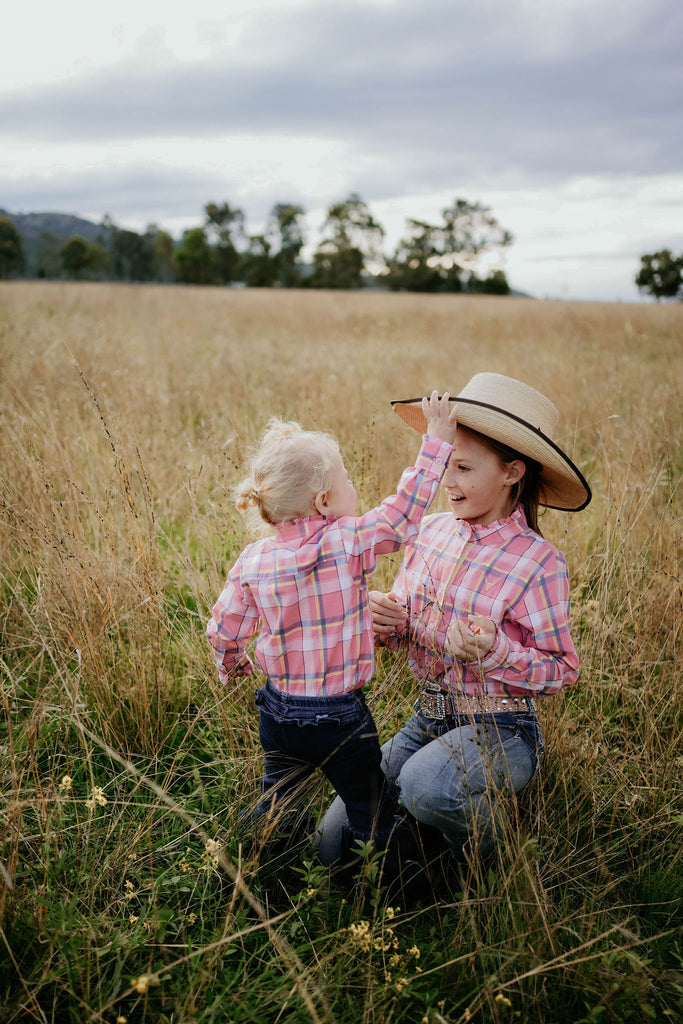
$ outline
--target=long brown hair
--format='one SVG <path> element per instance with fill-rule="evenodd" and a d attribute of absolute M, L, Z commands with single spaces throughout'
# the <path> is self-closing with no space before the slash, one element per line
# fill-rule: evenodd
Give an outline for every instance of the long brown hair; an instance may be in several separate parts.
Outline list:
<path fill-rule="evenodd" d="M 466 429 L 478 438 L 496 455 L 503 466 L 518 460 L 523 462 L 526 468 L 522 477 L 512 486 L 510 497 L 515 509 L 520 503 L 523 507 L 527 523 L 533 531 L 542 536 L 538 523 L 538 514 L 542 490 L 542 467 L 540 463 L 505 444 L 469 428 L 463 428 L 459 426 L 458 430 Z"/>

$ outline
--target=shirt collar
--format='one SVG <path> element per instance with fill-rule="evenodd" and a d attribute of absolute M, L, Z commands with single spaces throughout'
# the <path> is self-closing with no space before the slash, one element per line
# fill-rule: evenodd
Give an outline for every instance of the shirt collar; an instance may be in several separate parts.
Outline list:
<path fill-rule="evenodd" d="M 328 517 L 317 514 L 283 522 L 275 526 L 275 537 L 283 541 L 311 536 L 319 531 L 338 517 Z"/>
<path fill-rule="evenodd" d="M 471 524 L 463 520 L 456 520 L 456 527 L 464 538 L 477 540 L 484 543 L 491 537 L 504 538 L 518 533 L 520 529 L 527 529 L 527 524 L 523 508 L 520 504 L 510 516 L 493 522 L 487 525 Z"/>

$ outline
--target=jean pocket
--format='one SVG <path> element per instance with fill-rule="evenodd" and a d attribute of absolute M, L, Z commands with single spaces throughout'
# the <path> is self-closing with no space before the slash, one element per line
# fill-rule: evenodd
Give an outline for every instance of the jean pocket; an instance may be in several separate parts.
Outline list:
<path fill-rule="evenodd" d="M 543 757 L 545 753 L 545 743 L 538 720 L 534 717 L 529 720 L 517 720 L 518 734 L 527 744 L 534 755 L 535 760 L 532 778 L 536 776 L 540 770 Z"/>
<path fill-rule="evenodd" d="M 508 713 L 483 717 L 480 724 L 484 732 L 496 737 L 502 743 L 506 739 L 519 738 L 527 748 L 534 759 L 532 779 L 538 774 L 545 749 L 545 745 L 538 721 L 534 716 L 522 716 Z"/>

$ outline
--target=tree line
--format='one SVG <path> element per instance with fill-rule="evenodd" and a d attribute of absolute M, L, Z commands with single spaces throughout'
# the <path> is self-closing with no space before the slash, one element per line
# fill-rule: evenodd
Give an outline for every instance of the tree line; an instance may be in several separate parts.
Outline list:
<path fill-rule="evenodd" d="M 140 282 L 175 282 L 197 285 L 235 285 L 255 287 L 298 287 L 356 289 L 372 283 L 394 290 L 429 292 L 477 292 L 508 294 L 511 289 L 501 268 L 482 276 L 476 273 L 484 254 L 500 254 L 514 241 L 511 233 L 502 228 L 487 206 L 459 198 L 443 211 L 437 224 L 407 217 L 404 234 L 391 254 L 383 252 L 385 231 L 360 196 L 355 193 L 329 207 L 310 264 L 302 262 L 305 239 L 305 209 L 295 203 L 277 203 L 271 208 L 263 233 L 249 234 L 243 210 L 226 202 L 205 204 L 203 224 L 187 229 L 179 242 L 155 224 L 140 233 L 120 228 L 106 217 L 94 242 L 77 235 L 62 240 L 47 230 L 40 235 L 29 266 L 22 237 L 10 216 L 0 216 L 0 277 L 28 276 L 46 278 Z"/>

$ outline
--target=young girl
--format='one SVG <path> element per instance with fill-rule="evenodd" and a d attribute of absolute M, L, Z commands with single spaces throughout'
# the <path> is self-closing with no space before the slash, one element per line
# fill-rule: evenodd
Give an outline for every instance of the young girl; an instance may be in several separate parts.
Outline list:
<path fill-rule="evenodd" d="M 343 800 L 349 817 L 340 840 L 348 852 L 357 839 L 387 841 L 393 824 L 394 804 L 386 798 L 377 731 L 361 691 L 374 672 L 373 627 L 366 578 L 375 570 L 378 554 L 395 551 L 417 532 L 420 520 L 436 493 L 450 455 L 456 422 L 446 394 L 440 400 L 436 391 L 420 402 L 426 433 L 415 466 L 403 474 L 396 494 L 362 516 L 355 517 L 356 496 L 336 442 L 326 434 L 303 431 L 299 425 L 272 420 L 251 463 L 249 476 L 236 491 L 239 510 L 256 509 L 264 522 L 275 529 L 272 535 L 247 546 L 232 569 L 206 629 L 222 682 L 251 673 L 254 666 L 245 649 L 251 638 L 258 633 L 253 656 L 267 681 L 256 693 L 265 766 L 259 815 L 293 806 L 302 782 L 319 766 Z"/>
<path fill-rule="evenodd" d="M 420 686 L 413 716 L 383 748 L 383 767 L 388 781 L 399 792 L 401 804 L 415 822 L 438 831 L 460 862 L 492 853 L 505 795 L 518 792 L 535 776 L 544 748 L 536 706 L 577 679 L 578 660 L 569 630 L 569 587 L 565 556 L 539 534 L 538 505 L 571 511 L 583 509 L 592 497 L 583 475 L 552 440 L 558 411 L 545 396 L 517 380 L 491 373 L 479 373 L 455 398 L 458 424 L 453 453 L 442 482 L 451 511 L 425 518 L 417 538 L 409 544 L 391 593 L 371 593 L 374 625 L 379 643 L 407 649 L 410 667 Z M 346 811 L 338 799 L 327 814 L 321 828 L 320 854 L 326 864 L 340 855 L 339 832 Z M 395 411 L 410 425 L 421 430 L 423 419 L 415 400 L 393 403 Z"/>

